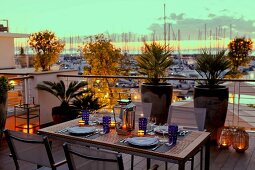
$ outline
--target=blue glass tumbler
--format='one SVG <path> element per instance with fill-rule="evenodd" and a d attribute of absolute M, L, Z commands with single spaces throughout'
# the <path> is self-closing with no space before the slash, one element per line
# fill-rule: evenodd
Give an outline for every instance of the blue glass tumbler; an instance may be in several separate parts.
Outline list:
<path fill-rule="evenodd" d="M 83 110 L 82 113 L 82 119 L 85 123 L 87 126 L 89 123 L 89 111 L 87 110 Z"/>
<path fill-rule="evenodd" d="M 140 118 L 139 118 L 138 122 L 139 120 L 139 130 L 143 130 L 144 132 L 144 134 L 146 134 L 147 126 L 147 118 L 142 117 Z"/>
<path fill-rule="evenodd" d="M 103 122 L 102 120 L 103 128 L 103 133 L 105 134 L 110 132 L 110 128 L 111 118 L 110 116 L 103 116 Z"/>
<path fill-rule="evenodd" d="M 169 136 L 168 143 L 171 145 L 175 145 L 177 141 L 178 127 L 176 124 L 172 124 L 168 126 L 168 138 Z"/>

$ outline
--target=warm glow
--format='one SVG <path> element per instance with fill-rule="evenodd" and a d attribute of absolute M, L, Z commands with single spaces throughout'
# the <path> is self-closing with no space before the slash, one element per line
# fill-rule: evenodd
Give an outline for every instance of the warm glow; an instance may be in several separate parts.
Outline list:
<path fill-rule="evenodd" d="M 34 133 L 33 126 L 34 125 L 28 125 L 30 126 L 24 125 L 23 128 L 22 132 L 25 133 L 27 133 L 27 128 L 29 128 L 29 132 L 30 134 Z"/>
<path fill-rule="evenodd" d="M 10 80 L 9 83 L 14 86 L 18 84 L 13 80 Z"/>
<path fill-rule="evenodd" d="M 122 127 L 123 130 L 126 130 L 127 129 L 127 125 L 125 123 Z"/>
<path fill-rule="evenodd" d="M 85 121 L 84 120 L 80 120 L 78 123 L 80 127 L 85 125 Z"/>
<path fill-rule="evenodd" d="M 140 136 L 144 136 L 144 130 L 138 130 L 138 131 L 137 135 Z"/>
<path fill-rule="evenodd" d="M 116 122 L 115 121 L 111 121 L 110 126 L 110 128 L 114 128 L 116 124 Z"/>

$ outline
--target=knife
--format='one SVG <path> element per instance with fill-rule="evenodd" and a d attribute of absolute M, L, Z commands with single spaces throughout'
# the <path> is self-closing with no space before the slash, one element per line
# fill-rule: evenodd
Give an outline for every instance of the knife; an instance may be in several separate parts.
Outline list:
<path fill-rule="evenodd" d="M 154 151 L 159 148 L 159 147 L 163 145 L 163 143 L 161 143 L 159 144 L 150 150 Z"/>

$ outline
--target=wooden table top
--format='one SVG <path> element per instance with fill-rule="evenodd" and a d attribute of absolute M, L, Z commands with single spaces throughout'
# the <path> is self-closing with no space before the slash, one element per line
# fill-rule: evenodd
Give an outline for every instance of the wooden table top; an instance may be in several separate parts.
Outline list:
<path fill-rule="evenodd" d="M 69 127 L 77 125 L 78 127 L 78 121 L 81 119 L 77 119 L 55 125 L 38 130 L 39 134 L 46 135 L 49 137 L 55 137 L 63 139 L 67 141 L 72 140 L 70 141 L 75 141 L 81 143 L 88 144 L 92 146 L 99 147 L 114 150 L 119 152 L 126 153 L 153 158 L 157 158 L 163 161 L 167 161 L 168 159 L 177 160 L 186 160 L 195 154 L 195 153 L 200 147 L 204 145 L 209 138 L 211 133 L 200 131 L 190 131 L 186 136 L 181 138 L 182 139 L 177 138 L 177 144 L 169 150 L 165 152 L 159 152 L 141 148 L 135 147 L 128 145 L 120 145 L 119 141 L 134 135 L 132 133 L 126 136 L 120 135 L 116 133 L 115 129 L 111 129 L 110 133 L 102 135 L 100 135 L 96 138 L 92 139 L 78 136 L 75 136 L 68 134 L 59 133 L 58 131 Z"/>

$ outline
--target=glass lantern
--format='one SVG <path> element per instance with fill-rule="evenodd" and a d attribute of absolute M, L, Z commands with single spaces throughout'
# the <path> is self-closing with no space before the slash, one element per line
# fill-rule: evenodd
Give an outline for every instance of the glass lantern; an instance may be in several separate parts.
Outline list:
<path fill-rule="evenodd" d="M 224 127 L 222 130 L 219 141 L 219 147 L 222 149 L 227 149 L 231 146 L 232 142 L 232 130 L 228 127 Z"/>
<path fill-rule="evenodd" d="M 249 145 L 249 136 L 247 132 L 246 132 L 244 128 L 238 128 L 234 134 L 233 136 L 232 143 L 234 149 L 238 152 L 243 152 L 248 149 Z"/>

